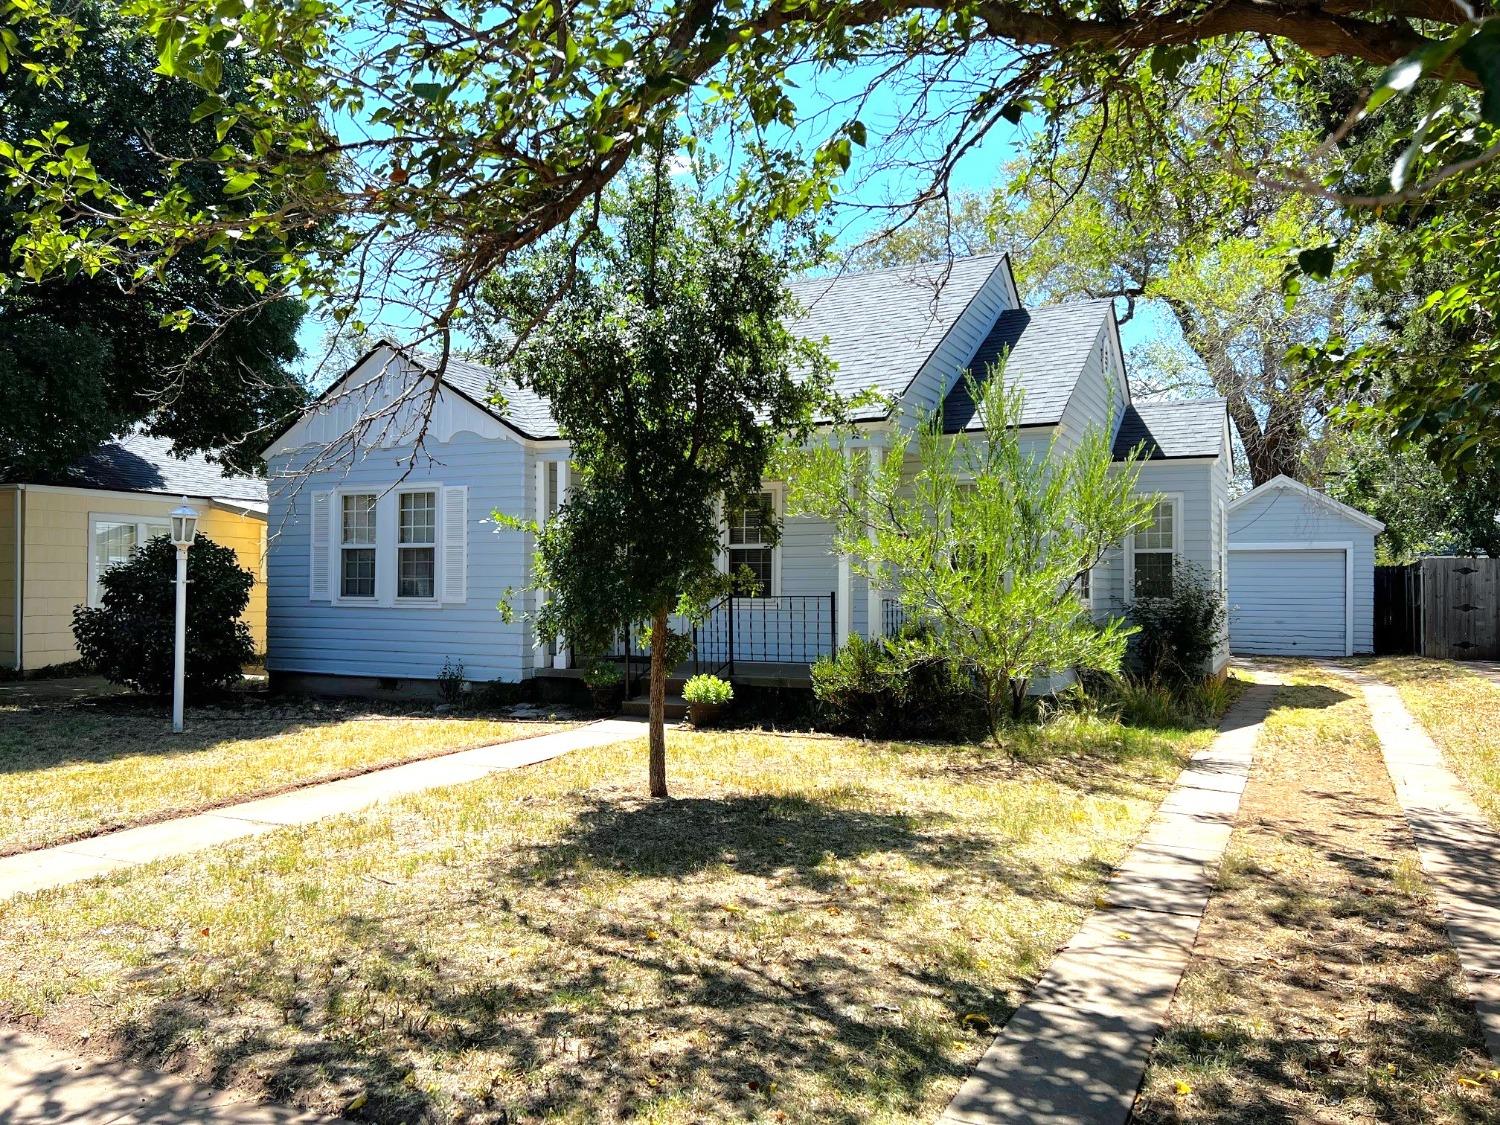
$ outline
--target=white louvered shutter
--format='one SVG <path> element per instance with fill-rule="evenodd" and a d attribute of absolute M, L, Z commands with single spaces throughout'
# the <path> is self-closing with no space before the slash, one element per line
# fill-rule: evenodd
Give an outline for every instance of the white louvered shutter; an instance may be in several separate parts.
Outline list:
<path fill-rule="evenodd" d="M 443 488 L 442 569 L 442 602 L 466 602 L 467 536 L 467 488 L 463 486 Z"/>
<path fill-rule="evenodd" d="M 331 584 L 332 495 L 331 491 L 318 491 L 311 494 L 309 593 L 310 600 L 319 601 L 331 600 Z"/>

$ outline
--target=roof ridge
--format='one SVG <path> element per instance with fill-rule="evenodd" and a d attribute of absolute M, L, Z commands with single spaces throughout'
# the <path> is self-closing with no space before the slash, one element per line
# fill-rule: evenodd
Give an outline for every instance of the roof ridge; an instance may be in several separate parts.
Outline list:
<path fill-rule="evenodd" d="M 805 273 L 789 279 L 789 284 L 825 282 L 833 282 L 847 278 L 866 277 L 888 273 L 938 267 L 954 264 L 1006 258 L 1010 251 L 988 251 L 983 253 L 957 256 L 929 261 L 908 262 L 865 269 L 841 269 L 831 274 L 821 274 Z"/>

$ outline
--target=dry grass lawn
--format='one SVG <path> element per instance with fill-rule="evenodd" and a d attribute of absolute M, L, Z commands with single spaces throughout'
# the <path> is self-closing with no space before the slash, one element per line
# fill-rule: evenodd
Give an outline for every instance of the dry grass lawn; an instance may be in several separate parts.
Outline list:
<path fill-rule="evenodd" d="M 1378 658 L 1362 665 L 1364 670 L 1397 688 L 1407 706 L 1442 749 L 1449 764 L 1462 777 L 1472 797 L 1495 825 L 1500 828 L 1500 685 L 1457 662 L 1413 657 Z"/>
<path fill-rule="evenodd" d="M 1258 742 L 1254 771 L 1197 942 L 1135 1108 L 1141 1123 L 1459 1123 L 1500 1121 L 1500 1073 L 1489 1059 L 1457 963 L 1425 885 L 1409 831 L 1398 806 L 1359 690 L 1348 681 L 1303 668 L 1282 692 Z"/>
<path fill-rule="evenodd" d="M 747 732 L 670 734 L 671 801 L 644 801 L 645 753 L 641 744 L 578 752 L 544 765 L 406 799 L 387 807 L 0 905 L 0 1017 L 131 1058 L 327 1111 L 383 1122 L 930 1122 L 1024 992 L 1093 904 L 1102 880 L 1131 844 L 1191 750 L 1206 744 L 1211 732 L 1128 730 L 1108 721 L 1066 716 L 1005 752 L 971 746 L 901 745 Z"/>
<path fill-rule="evenodd" d="M 355 704 L 271 703 L 252 701 L 239 708 L 193 708 L 186 714 L 185 733 L 173 736 L 164 715 L 128 699 L 111 699 L 92 704 L 10 707 L 0 704 L 0 855 L 56 844 L 106 831 L 193 812 L 294 787 L 447 752 L 542 734 L 566 725 L 486 719 L 382 714 Z"/>

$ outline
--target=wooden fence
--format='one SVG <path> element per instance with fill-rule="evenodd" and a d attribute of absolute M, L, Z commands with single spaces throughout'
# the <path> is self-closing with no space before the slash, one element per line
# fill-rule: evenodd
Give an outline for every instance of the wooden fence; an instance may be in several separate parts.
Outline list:
<path fill-rule="evenodd" d="M 1377 567 L 1375 577 L 1375 649 L 1377 653 L 1414 653 L 1446 659 L 1500 659 L 1500 558 L 1432 557 L 1403 567 Z"/>

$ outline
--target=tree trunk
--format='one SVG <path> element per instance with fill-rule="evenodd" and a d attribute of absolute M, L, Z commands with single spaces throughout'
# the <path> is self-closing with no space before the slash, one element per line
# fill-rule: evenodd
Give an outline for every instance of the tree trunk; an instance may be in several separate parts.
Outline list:
<path fill-rule="evenodd" d="M 649 793 L 655 799 L 669 796 L 666 778 L 665 733 L 665 712 L 667 669 L 666 665 L 668 642 L 668 612 L 666 607 L 660 607 L 654 615 L 652 625 L 649 706 Z"/>

